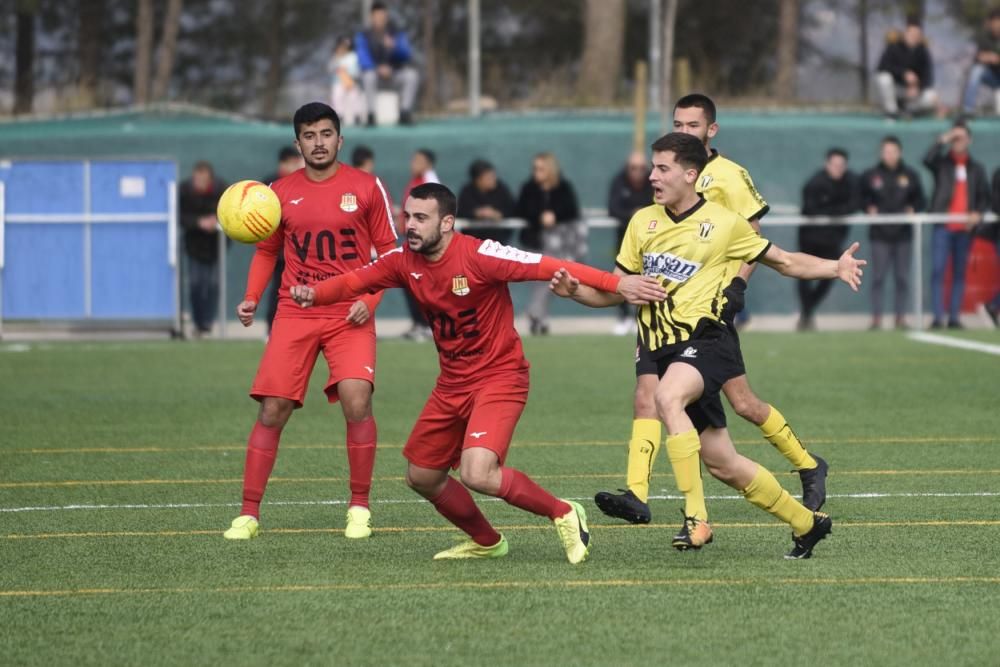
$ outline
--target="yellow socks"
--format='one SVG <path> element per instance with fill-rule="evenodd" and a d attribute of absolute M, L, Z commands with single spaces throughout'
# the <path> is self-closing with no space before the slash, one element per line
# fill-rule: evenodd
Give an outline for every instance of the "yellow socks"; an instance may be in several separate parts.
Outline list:
<path fill-rule="evenodd" d="M 759 427 L 763 435 L 797 470 L 817 468 L 817 462 L 806 450 L 782 415 L 774 406 L 770 406 L 770 413 L 765 422 Z"/>
<path fill-rule="evenodd" d="M 782 488 L 773 475 L 766 468 L 758 465 L 757 473 L 752 481 L 742 492 L 745 498 L 751 503 L 770 513 L 792 527 L 794 534 L 799 537 L 812 529 L 814 520 L 812 512 L 796 500 Z"/>
<path fill-rule="evenodd" d="M 700 449 L 700 441 L 697 431 L 693 429 L 682 433 L 668 436 L 666 443 L 668 454 L 676 480 L 678 490 L 685 494 L 685 515 L 705 521 L 709 520 L 704 495 L 701 473 L 699 453 Z"/>
<path fill-rule="evenodd" d="M 634 419 L 632 429 L 632 433 L 628 448 L 627 487 L 643 502 L 648 502 L 649 484 L 654 461 L 660 446 L 661 432 L 661 422 L 657 419 Z"/>

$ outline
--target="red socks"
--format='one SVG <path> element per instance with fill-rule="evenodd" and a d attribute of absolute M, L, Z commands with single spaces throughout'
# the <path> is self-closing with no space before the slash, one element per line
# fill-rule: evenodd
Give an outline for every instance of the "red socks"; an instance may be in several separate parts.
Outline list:
<path fill-rule="evenodd" d="M 429 500 L 438 512 L 456 526 L 466 533 L 478 544 L 485 547 L 489 547 L 497 544 L 501 538 L 500 534 L 494 529 L 476 505 L 468 490 L 456 480 L 449 476 L 443 490 L 438 496 Z"/>
<path fill-rule="evenodd" d="M 259 508 L 268 480 L 273 468 L 277 452 L 281 432 L 281 428 L 267 427 L 258 420 L 254 425 L 249 437 L 245 463 L 243 491 L 243 502 L 241 515 L 250 515 L 259 519 Z"/>
<path fill-rule="evenodd" d="M 370 416 L 361 422 L 347 422 L 346 426 L 347 442 L 347 452 L 349 467 L 351 499 L 349 505 L 369 508 L 369 498 L 376 452 L 377 429 L 374 418 Z"/>
<path fill-rule="evenodd" d="M 522 472 L 505 466 L 501 471 L 501 483 L 498 496 L 508 503 L 516 507 L 541 516 L 545 516 L 553 520 L 570 512 L 572 508 L 566 503 L 558 499 L 541 487 Z"/>

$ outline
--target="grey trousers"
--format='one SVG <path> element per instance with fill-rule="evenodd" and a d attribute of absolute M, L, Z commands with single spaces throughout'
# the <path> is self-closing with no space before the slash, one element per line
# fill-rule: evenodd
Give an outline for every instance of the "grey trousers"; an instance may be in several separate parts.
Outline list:
<path fill-rule="evenodd" d="M 895 314 L 897 318 L 902 318 L 905 312 L 909 295 L 910 272 L 912 253 L 912 240 L 908 240 L 892 241 L 871 240 L 871 266 L 873 274 L 871 291 L 872 311 L 873 317 L 877 318 L 881 317 L 883 310 L 882 292 L 885 279 L 891 270 L 895 278 Z"/>
<path fill-rule="evenodd" d="M 541 230 L 542 250 L 543 254 L 560 259 L 578 261 L 587 255 L 587 228 L 585 222 L 562 223 Z M 533 288 L 531 300 L 527 312 L 528 316 L 543 322 L 547 322 L 549 314 L 549 301 L 551 294 L 547 280 L 546 282 L 537 282 Z"/>
<path fill-rule="evenodd" d="M 399 91 L 400 95 L 400 110 L 405 113 L 413 110 L 419 83 L 419 74 L 414 67 L 406 65 L 395 70 L 389 80 L 391 87 Z M 369 113 L 374 113 L 376 106 L 376 97 L 380 81 L 376 70 L 372 69 L 362 72 L 362 83 L 365 93 Z"/>

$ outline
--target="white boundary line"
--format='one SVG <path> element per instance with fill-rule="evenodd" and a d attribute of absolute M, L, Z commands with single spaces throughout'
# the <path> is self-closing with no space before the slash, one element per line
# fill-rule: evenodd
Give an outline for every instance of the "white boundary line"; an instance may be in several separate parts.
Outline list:
<path fill-rule="evenodd" d="M 1000 345 L 991 344 L 967 340 L 940 335 L 922 332 L 915 332 L 908 334 L 908 338 L 917 342 L 939 345 L 949 347 L 980 352 L 995 355 L 1000 355 Z"/>
<path fill-rule="evenodd" d="M 241 503 L 235 502 L 226 503 L 173 503 L 151 504 L 76 504 L 56 506 L 1 507 L 0 513 L 13 513 L 41 511 L 145 509 L 188 509 L 222 507 L 239 507 Z M 827 499 L 879 499 L 902 498 L 954 498 L 977 497 L 1000 497 L 1000 492 L 901 492 L 895 493 L 861 492 L 863 493 L 829 494 Z M 265 502 L 266 506 L 346 506 L 350 501 L 340 500 L 306 500 L 304 501 L 275 501 Z M 419 498 L 411 499 L 394 499 L 374 500 L 372 504 L 419 504 L 427 501 Z M 744 500 L 742 495 L 716 495 L 706 496 L 706 500 Z M 682 495 L 650 495 L 649 500 L 684 500 Z M 566 500 L 589 501 L 591 497 L 568 497 Z M 477 498 L 477 501 L 500 502 L 500 498 Z"/>

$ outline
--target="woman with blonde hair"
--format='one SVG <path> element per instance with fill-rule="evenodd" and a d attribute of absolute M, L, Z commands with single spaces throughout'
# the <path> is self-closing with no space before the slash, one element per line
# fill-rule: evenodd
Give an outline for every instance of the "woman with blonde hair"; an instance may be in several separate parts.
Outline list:
<path fill-rule="evenodd" d="M 521 241 L 523 246 L 558 258 L 575 261 L 583 258 L 586 253 L 586 228 L 582 223 L 578 200 L 572 184 L 562 176 L 558 160 L 552 153 L 542 152 L 533 157 L 532 176 L 522 186 L 517 206 L 517 216 L 525 219 L 527 226 L 522 232 Z M 528 311 L 531 334 L 536 335 L 549 333 L 548 302 L 550 293 L 547 285 L 540 283 L 534 287 Z"/>

